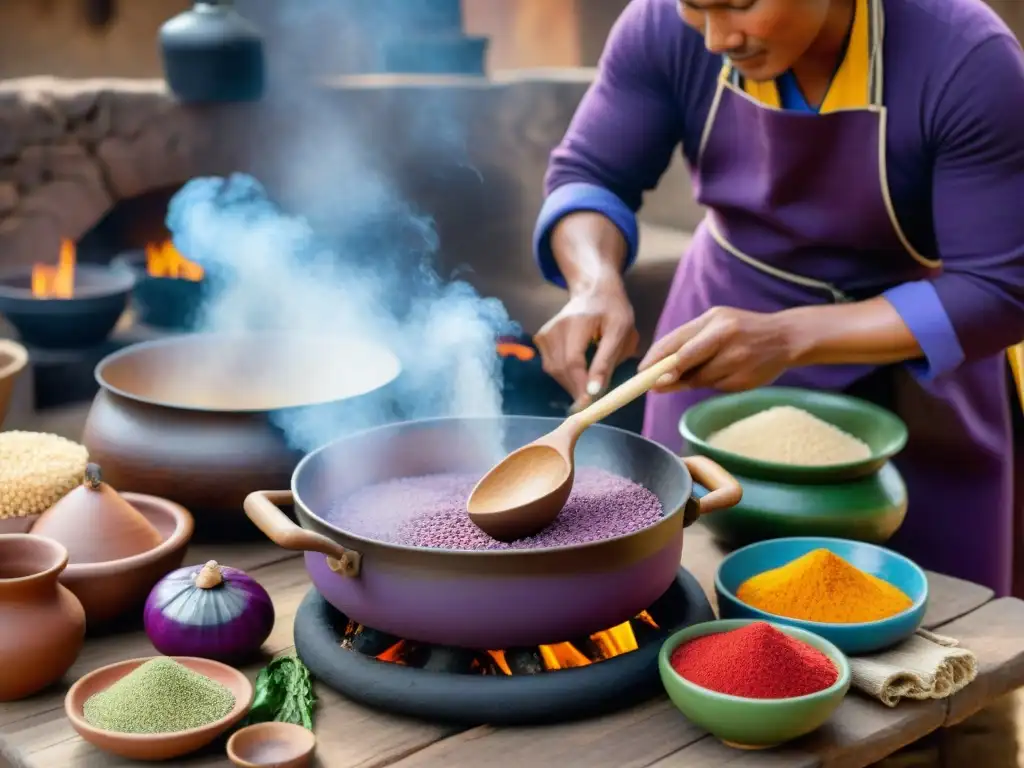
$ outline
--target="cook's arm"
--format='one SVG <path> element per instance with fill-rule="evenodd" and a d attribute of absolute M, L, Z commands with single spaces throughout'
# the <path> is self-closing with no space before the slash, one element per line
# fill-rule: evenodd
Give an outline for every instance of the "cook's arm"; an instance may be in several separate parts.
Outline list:
<path fill-rule="evenodd" d="M 801 326 L 797 364 L 834 363 L 884 363 L 910 359 L 913 371 L 925 380 L 940 376 L 969 361 L 992 356 L 1024 339 L 1024 145 L 1024 56 L 1017 41 L 1007 35 L 992 37 L 978 46 L 966 59 L 946 85 L 935 114 L 936 156 L 933 186 L 934 229 L 944 270 L 934 278 L 898 285 L 880 298 L 849 305 L 791 310 L 788 316 Z"/>
<path fill-rule="evenodd" d="M 633 0 L 613 27 L 600 62 L 597 77 L 579 106 L 563 141 L 552 153 L 545 181 L 547 197 L 537 220 L 534 237 L 535 252 L 543 277 L 562 287 L 587 279 L 595 270 L 626 268 L 634 260 L 639 240 L 635 213 L 641 205 L 643 193 L 656 186 L 680 140 L 679 106 L 673 103 L 670 58 L 682 54 L 685 29 L 673 5 L 662 0 Z"/>

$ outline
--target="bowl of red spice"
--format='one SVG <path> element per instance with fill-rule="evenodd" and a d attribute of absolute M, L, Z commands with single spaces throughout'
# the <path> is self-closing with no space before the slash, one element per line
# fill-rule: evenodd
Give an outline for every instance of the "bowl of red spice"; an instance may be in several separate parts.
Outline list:
<path fill-rule="evenodd" d="M 849 655 L 875 652 L 905 640 L 920 627 L 928 605 L 929 589 L 925 571 L 904 556 L 880 546 L 862 542 L 822 537 L 790 537 L 759 542 L 734 551 L 720 564 L 715 584 L 720 614 L 723 618 L 763 620 L 807 630 L 828 640 Z"/>
<path fill-rule="evenodd" d="M 705 622 L 679 631 L 666 640 L 658 656 L 661 681 L 674 705 L 681 713 L 728 745 L 745 749 L 763 749 L 785 743 L 814 731 L 829 719 L 849 690 L 851 677 L 849 665 L 843 653 L 825 639 L 804 630 L 767 622 L 736 619 Z"/>

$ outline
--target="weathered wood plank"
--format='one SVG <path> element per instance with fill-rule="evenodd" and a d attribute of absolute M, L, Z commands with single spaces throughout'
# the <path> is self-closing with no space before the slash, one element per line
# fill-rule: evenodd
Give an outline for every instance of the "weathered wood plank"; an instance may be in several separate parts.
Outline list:
<path fill-rule="evenodd" d="M 549 766 L 585 765 L 589 768 L 642 768 L 702 738 L 705 732 L 681 716 L 667 700 L 663 698 L 642 706 L 582 723 L 523 728 L 505 728 L 479 727 L 442 740 L 394 764 L 395 768 L 448 768 L 452 766 L 486 766 L 490 768 L 516 768 L 530 764 Z"/>
<path fill-rule="evenodd" d="M 301 554 L 283 549 L 267 541 L 268 542 L 251 542 L 220 544 L 190 544 L 183 561 L 185 565 L 201 564 L 211 560 L 251 573 L 272 564 L 301 558 Z"/>
<path fill-rule="evenodd" d="M 945 725 L 952 725 L 960 722 L 1009 692 L 1024 685 L 1024 601 L 1013 598 L 1003 598 L 991 602 L 978 610 L 939 628 L 939 632 L 957 638 L 963 646 L 975 652 L 978 658 L 979 671 L 977 679 L 950 699 Z"/>
<path fill-rule="evenodd" d="M 939 701 L 908 702 L 892 710 L 857 694 L 850 694 L 827 724 L 814 733 L 794 743 L 769 751 L 758 750 L 744 751 L 728 747 L 710 736 L 682 749 L 653 764 L 650 768 L 717 768 L 721 766 L 749 766 L 759 768 L 864 768 L 940 727 L 945 713 L 944 703 Z"/>

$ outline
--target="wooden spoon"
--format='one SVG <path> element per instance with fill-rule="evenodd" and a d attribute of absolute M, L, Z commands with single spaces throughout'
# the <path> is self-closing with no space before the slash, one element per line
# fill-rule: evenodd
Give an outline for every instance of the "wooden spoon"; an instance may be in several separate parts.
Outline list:
<path fill-rule="evenodd" d="M 487 534 L 502 541 L 511 541 L 535 534 L 552 523 L 564 506 L 571 493 L 574 477 L 574 448 L 583 431 L 649 391 L 662 376 L 673 371 L 678 363 L 677 355 L 672 355 L 639 373 L 584 409 L 570 416 L 552 432 L 513 452 L 490 470 L 475 486 L 467 502 L 467 512 L 474 523 Z"/>

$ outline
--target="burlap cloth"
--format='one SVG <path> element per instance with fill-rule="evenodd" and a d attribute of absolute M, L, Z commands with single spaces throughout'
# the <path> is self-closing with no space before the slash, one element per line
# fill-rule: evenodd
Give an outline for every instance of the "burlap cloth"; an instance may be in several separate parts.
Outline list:
<path fill-rule="evenodd" d="M 977 659 L 973 652 L 960 647 L 957 640 L 920 629 L 916 634 L 897 646 L 875 654 L 849 658 L 853 687 L 893 708 L 902 699 L 937 699 L 951 696 L 975 679 L 977 672 Z"/>

